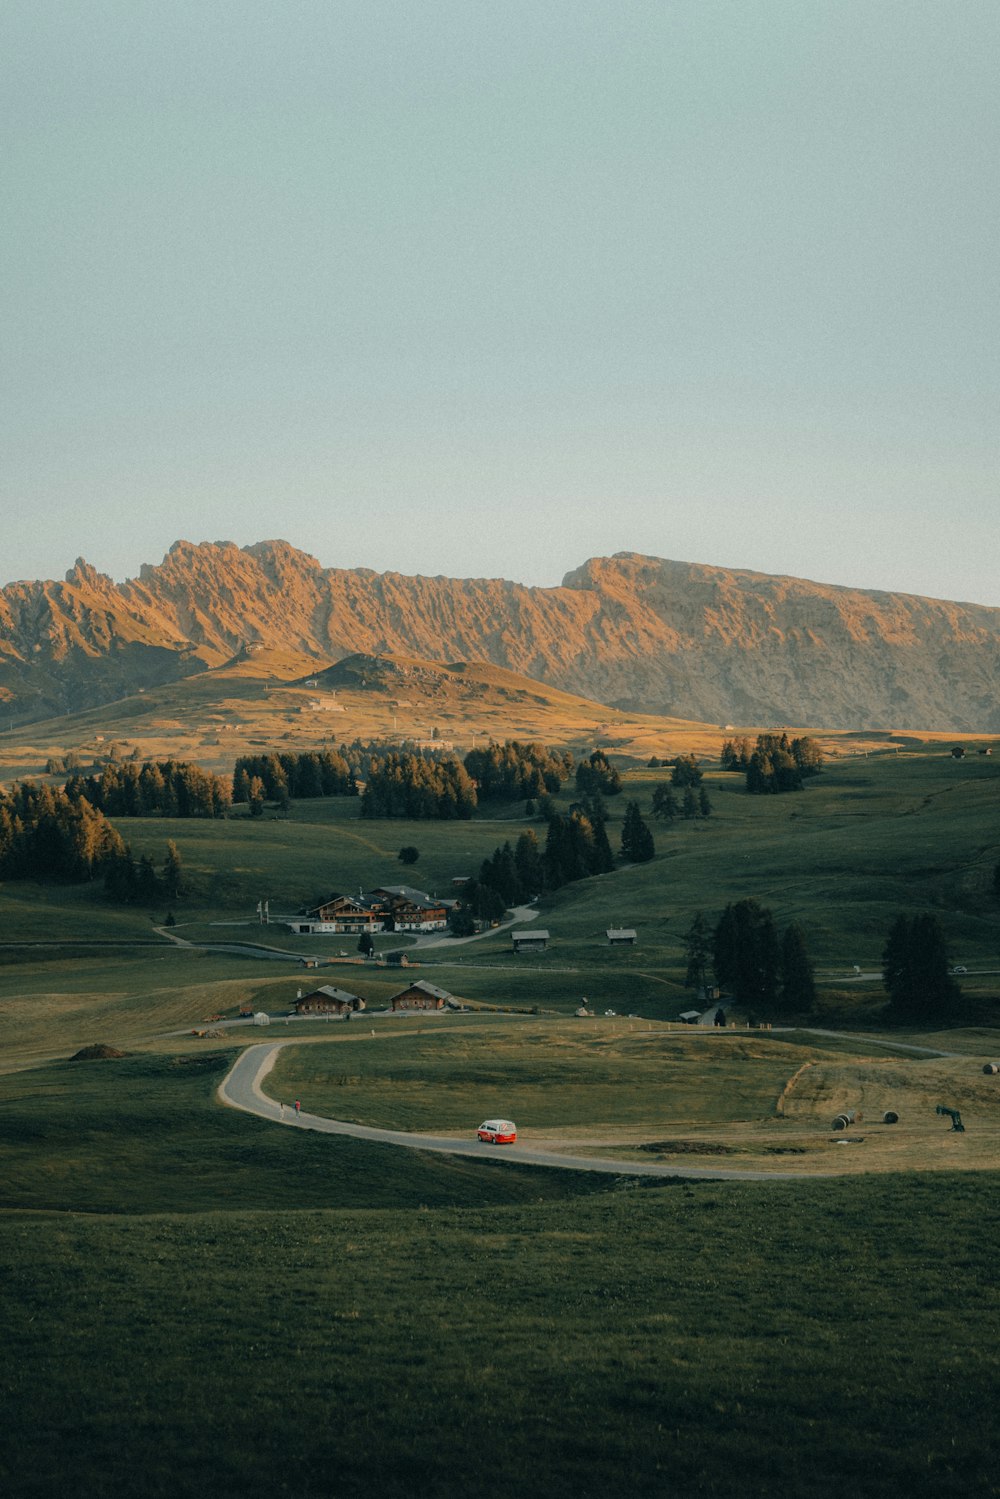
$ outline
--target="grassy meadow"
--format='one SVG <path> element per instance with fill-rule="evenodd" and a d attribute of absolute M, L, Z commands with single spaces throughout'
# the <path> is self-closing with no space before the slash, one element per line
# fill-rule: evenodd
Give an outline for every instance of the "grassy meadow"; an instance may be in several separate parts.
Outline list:
<path fill-rule="evenodd" d="M 403 881 L 443 894 L 525 824 L 524 808 L 486 808 L 469 823 L 363 822 L 349 800 L 295 803 L 289 818 L 120 822 L 136 856 L 178 843 L 186 873 L 172 934 L 185 943 L 268 943 L 278 959 L 177 945 L 160 932 L 167 911 L 113 908 L 97 887 L 0 886 L 0 1422 L 0 1492 L 22 1499 L 279 1495 L 379 1499 L 580 1499 L 621 1493 L 820 1498 L 997 1494 L 999 1083 L 981 1065 L 1000 1060 L 998 911 L 991 876 L 1000 858 L 1000 763 L 909 737 L 882 753 L 841 754 L 801 795 L 749 799 L 739 777 L 708 769 L 711 819 L 657 827 L 654 862 L 567 887 L 538 903 L 549 951 L 515 957 L 507 933 L 413 952 L 420 969 L 402 974 L 354 962 L 353 939 L 304 939 L 253 917 L 257 900 L 288 914 L 335 891 Z M 711 917 L 746 894 L 802 925 L 818 972 L 819 1009 L 793 1030 L 692 1033 L 671 1023 L 685 1008 L 683 934 L 697 910 Z M 518 1165 L 515 1148 L 479 1161 L 279 1127 L 220 1105 L 215 1090 L 242 1046 L 291 1039 L 265 1086 L 319 1113 L 397 1128 L 465 1134 L 491 1112 L 511 1114 L 527 1143 L 620 1159 L 620 1176 Z M 958 1010 L 924 1033 L 887 1027 L 878 970 L 886 931 L 898 911 L 934 911 L 965 974 Z M 370 1008 L 353 1022 L 217 1028 L 247 1005 L 283 1018 L 299 987 L 316 981 L 355 989 Z M 473 1012 L 449 1018 L 380 1016 L 390 994 L 410 977 L 427 977 L 469 1003 Z M 775 1171 L 778 1181 L 638 1180 L 626 1168 L 633 1161 Z M 630 797 L 646 810 L 666 771 L 633 767 L 610 811 L 613 848 Z M 842 1146 L 830 1122 L 845 1107 L 864 1116 Z M 636 926 L 636 948 L 609 948 L 610 924 Z M 93 1042 L 121 1050 L 120 1058 L 70 1060 Z M 933 1111 L 938 1103 L 962 1109 L 964 1135 Z M 403 844 L 420 848 L 415 867 L 397 862 Z M 306 977 L 302 956 L 332 960 Z M 571 1015 L 585 995 L 594 1017 Z"/>
<path fill-rule="evenodd" d="M 515 1205 L 315 1209 L 114 1215 L 18 1212 L 0 1218 L 0 1262 L 4 1283 L 4 1492 L 20 1496 L 286 1495 L 441 1499 L 637 1495 L 787 1496 L 996 1495 L 997 1180 L 947 1176 L 826 1183 L 684 1183 Z"/>
<path fill-rule="evenodd" d="M 326 1044 L 284 1046 L 264 1088 L 273 1099 L 301 1098 L 308 1112 L 378 1127 L 468 1137 L 482 1116 L 512 1117 L 524 1145 L 579 1154 L 582 1148 L 612 1158 L 822 1174 L 901 1171 L 988 1170 L 1000 1164 L 1000 1077 L 982 1073 L 983 1045 L 963 1055 L 918 1055 L 905 1046 L 886 1052 L 861 1040 L 829 1046 L 825 1037 L 728 1029 L 720 1032 L 609 1018 L 545 1020 L 517 1016 L 498 1021 L 477 1016 L 454 1019 L 399 1017 L 378 1024 L 330 1025 Z M 935 1110 L 939 1103 L 959 1110 L 966 1130 L 959 1134 Z M 857 1114 L 858 1128 L 834 1133 L 831 1122 L 845 1110 Z M 893 1125 L 882 1122 L 889 1111 L 899 1116 Z"/>
<path fill-rule="evenodd" d="M 552 933 L 546 953 L 514 956 L 506 931 L 468 945 L 442 944 L 420 951 L 419 962 L 448 991 L 485 1003 L 573 1009 L 584 996 L 593 1004 L 670 1019 L 686 1007 L 684 933 L 698 910 L 714 920 L 726 904 L 751 894 L 772 910 L 779 928 L 794 920 L 802 926 L 819 981 L 822 1011 L 862 1023 L 881 1019 L 881 947 L 898 911 L 932 910 L 942 922 L 954 960 L 970 969 L 963 982 L 968 1018 L 994 1019 L 1000 952 L 993 871 L 1000 858 L 1000 761 L 973 755 L 957 762 L 935 742 L 903 751 L 838 758 L 800 794 L 748 798 L 740 775 L 708 769 L 704 780 L 714 808 L 710 819 L 652 824 L 657 850 L 655 861 L 566 887 L 540 901 L 538 922 Z M 178 842 L 189 888 L 176 910 L 179 936 L 215 942 L 243 935 L 301 957 L 354 955 L 354 940 L 294 937 L 277 919 L 264 931 L 252 915 L 259 900 L 268 900 L 273 919 L 318 902 L 330 893 L 405 881 L 448 896 L 456 879 L 474 872 L 495 847 L 533 825 L 544 844 L 544 825 L 525 818 L 523 806 L 485 806 L 473 820 L 457 823 L 361 820 L 354 799 L 294 803 L 288 819 L 235 817 L 222 823 L 136 819 L 121 822 L 134 851 L 161 860 L 167 836 Z M 92 913 L 92 933 L 149 935 L 156 913 L 114 914 L 100 898 L 70 897 L 75 933 L 79 908 Z M 670 772 L 635 768 L 626 772 L 624 795 L 609 800 L 609 839 L 617 849 L 626 802 L 635 798 L 648 818 L 654 791 Z M 611 924 L 636 927 L 637 946 L 609 950 L 605 933 Z M 420 860 L 408 869 L 398 862 L 398 850 L 409 843 L 420 849 Z M 389 934 L 377 940 L 381 949 L 407 946 L 407 938 Z M 27 916 L 33 934 L 40 934 L 44 917 Z M 567 808 L 575 793 L 566 788 L 556 803 Z"/>

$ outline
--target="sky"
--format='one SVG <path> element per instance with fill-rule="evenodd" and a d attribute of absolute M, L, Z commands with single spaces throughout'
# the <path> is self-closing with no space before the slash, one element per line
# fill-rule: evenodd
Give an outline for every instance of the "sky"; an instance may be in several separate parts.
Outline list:
<path fill-rule="evenodd" d="M 1000 13 L 996 0 L 369 0 L 6 0 L 0 19 L 0 262 L 0 580 L 61 577 L 79 555 L 119 581 L 160 560 L 173 541 L 285 539 L 329 566 L 554 584 L 588 558 L 623 551 L 1000 606 L 997 511 L 1000 396 L 1000 107 L 996 82 Z"/>

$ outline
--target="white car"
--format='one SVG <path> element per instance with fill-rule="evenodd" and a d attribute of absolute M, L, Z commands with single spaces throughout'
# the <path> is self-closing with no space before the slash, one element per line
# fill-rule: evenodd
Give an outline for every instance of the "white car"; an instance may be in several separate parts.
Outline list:
<path fill-rule="evenodd" d="M 952 967 L 951 972 L 954 975 L 963 975 L 967 974 L 967 968 L 962 965 L 956 965 Z"/>

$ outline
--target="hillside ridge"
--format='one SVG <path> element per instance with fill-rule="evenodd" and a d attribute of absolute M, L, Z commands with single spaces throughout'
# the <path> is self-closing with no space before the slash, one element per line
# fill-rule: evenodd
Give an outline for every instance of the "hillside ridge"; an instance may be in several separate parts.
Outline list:
<path fill-rule="evenodd" d="M 977 733 L 1000 731 L 1000 609 L 619 552 L 572 568 L 557 587 L 530 587 L 501 579 L 458 579 L 328 567 L 284 541 L 193 543 L 178 539 L 158 566 L 143 564 L 138 576 L 119 585 L 80 558 L 61 581 L 21 581 L 0 589 L 0 701 L 9 719 L 24 722 L 106 701 L 211 669 L 254 647 L 285 648 L 327 664 L 357 653 L 406 655 L 439 661 L 488 663 L 612 706 L 717 723 L 814 723 L 833 728 L 907 728 Z"/>

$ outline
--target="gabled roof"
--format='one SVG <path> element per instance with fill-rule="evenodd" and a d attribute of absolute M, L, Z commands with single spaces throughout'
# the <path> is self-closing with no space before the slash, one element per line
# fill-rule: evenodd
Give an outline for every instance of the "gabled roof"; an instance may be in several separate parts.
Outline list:
<path fill-rule="evenodd" d="M 511 936 L 513 941 L 540 940 L 548 940 L 550 935 L 547 929 L 543 929 L 533 928 L 519 931 L 512 931 Z"/>
<path fill-rule="evenodd" d="M 393 899 L 404 900 L 415 906 L 436 907 L 443 905 L 442 901 L 430 896 L 426 893 L 408 885 L 387 886 L 379 886 L 371 893 L 375 895 L 384 894 Z"/>
<path fill-rule="evenodd" d="M 452 997 L 449 992 L 434 985 L 425 980 L 421 980 L 407 985 L 391 998 L 396 998 L 401 994 L 407 993 L 415 989 L 423 992 L 436 999 L 447 1000 Z"/>
<path fill-rule="evenodd" d="M 360 997 L 347 991 L 328 985 L 324 985 L 309 991 L 296 1000 L 296 1004 L 315 995 L 322 995 L 327 998 L 339 1001 L 353 1001 Z"/>
<path fill-rule="evenodd" d="M 372 907 L 372 903 L 368 897 L 360 895 L 355 896 L 336 891 L 318 905 L 308 909 L 306 914 L 313 915 L 325 908 L 337 902 L 346 902 L 354 909 L 370 911 Z"/>
<path fill-rule="evenodd" d="M 610 941 L 616 938 L 623 939 L 635 939 L 637 934 L 635 929 L 625 928 L 608 928 L 606 934 Z"/>

